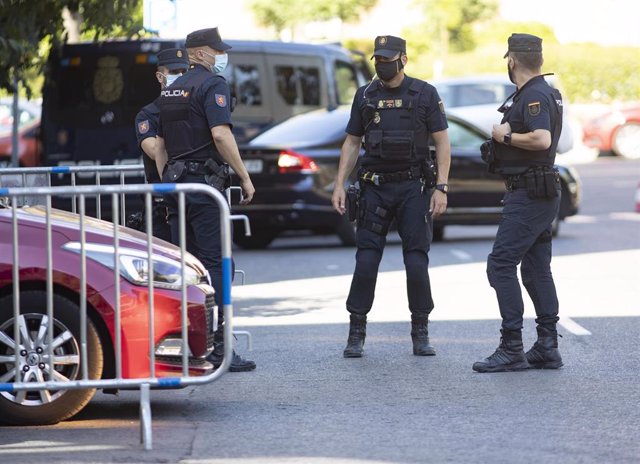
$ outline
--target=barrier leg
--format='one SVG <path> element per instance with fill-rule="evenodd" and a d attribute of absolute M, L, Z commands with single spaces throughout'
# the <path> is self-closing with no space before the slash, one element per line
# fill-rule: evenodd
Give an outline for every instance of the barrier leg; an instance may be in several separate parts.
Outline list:
<path fill-rule="evenodd" d="M 246 337 L 247 342 L 247 347 L 250 352 L 253 348 L 252 337 L 250 332 L 242 330 L 234 330 L 233 333 L 236 338 L 240 336 L 242 337 Z"/>
<path fill-rule="evenodd" d="M 142 384 L 140 388 L 140 439 L 145 450 L 152 450 L 152 429 L 151 424 L 152 420 L 151 418 L 150 395 L 150 388 L 149 384 Z"/>

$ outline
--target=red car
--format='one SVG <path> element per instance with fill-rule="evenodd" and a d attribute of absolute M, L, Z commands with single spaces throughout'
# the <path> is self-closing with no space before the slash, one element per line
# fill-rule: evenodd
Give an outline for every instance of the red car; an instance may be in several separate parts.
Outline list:
<path fill-rule="evenodd" d="M 46 220 L 44 206 L 23 207 L 18 211 L 20 303 L 26 329 L 21 338 L 20 369 L 16 376 L 14 354 L 12 209 L 0 208 L 0 383 L 6 383 L 50 380 L 46 330 L 46 276 L 47 264 L 46 241 Z M 52 237 L 54 328 L 54 378 L 75 380 L 82 377 L 80 358 L 80 303 L 81 267 L 79 215 L 54 209 L 52 213 Z M 87 337 L 89 378 L 116 379 L 114 320 L 116 299 L 114 267 L 113 224 L 86 217 L 85 232 L 87 303 L 88 318 Z M 149 312 L 147 235 L 121 226 L 119 244 L 122 363 L 122 379 L 150 377 L 148 318 Z M 154 238 L 152 259 L 154 263 L 155 368 L 157 377 L 181 376 L 181 265 L 179 248 Z M 187 286 L 189 366 L 190 375 L 202 375 L 210 373 L 213 366 L 204 359 L 213 347 L 213 332 L 216 325 L 213 288 L 209 284 L 206 270 L 196 258 L 188 253 L 185 262 Z M 69 418 L 81 410 L 91 399 L 96 390 L 75 390 L 12 392 L 0 391 L 0 422 L 25 425 L 54 423 Z"/>
<path fill-rule="evenodd" d="M 41 109 L 39 104 L 19 99 L 18 154 L 19 164 L 23 167 L 34 167 L 40 165 L 41 144 L 38 138 L 38 134 L 40 126 L 40 119 Z M 0 100 L 0 167 L 7 166 L 11 164 L 12 146 L 13 104 L 12 99 L 4 98 Z"/>
<path fill-rule="evenodd" d="M 640 158 L 640 103 L 626 105 L 616 109 L 615 108 L 591 120 L 584 125 L 583 129 L 584 133 L 583 138 L 584 144 L 590 147 L 597 148 L 601 151 L 611 151 L 617 155 L 632 159 L 636 159 Z"/>

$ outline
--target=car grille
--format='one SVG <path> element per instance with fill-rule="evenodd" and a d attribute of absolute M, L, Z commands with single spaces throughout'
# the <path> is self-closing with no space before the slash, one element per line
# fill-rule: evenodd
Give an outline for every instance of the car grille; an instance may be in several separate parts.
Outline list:
<path fill-rule="evenodd" d="M 206 295 L 205 304 L 205 313 L 207 328 L 207 349 L 209 350 L 213 349 L 214 345 L 214 333 L 213 329 L 214 313 L 216 306 L 213 292 Z"/>

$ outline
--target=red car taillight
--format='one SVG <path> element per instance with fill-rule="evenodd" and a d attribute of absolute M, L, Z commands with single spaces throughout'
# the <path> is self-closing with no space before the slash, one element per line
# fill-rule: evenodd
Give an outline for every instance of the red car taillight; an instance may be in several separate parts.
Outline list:
<path fill-rule="evenodd" d="M 291 150 L 284 150 L 279 153 L 278 160 L 279 173 L 289 173 L 293 172 L 308 173 L 314 172 L 318 170 L 318 166 L 311 158 Z"/>

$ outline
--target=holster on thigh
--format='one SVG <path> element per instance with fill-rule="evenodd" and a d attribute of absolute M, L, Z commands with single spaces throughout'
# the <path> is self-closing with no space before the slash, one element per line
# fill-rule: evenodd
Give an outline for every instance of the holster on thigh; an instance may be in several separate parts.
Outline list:
<path fill-rule="evenodd" d="M 390 208 L 379 205 L 369 205 L 363 198 L 360 203 L 362 204 L 358 227 L 366 229 L 379 235 L 386 236 L 390 226 L 392 216 Z"/>

